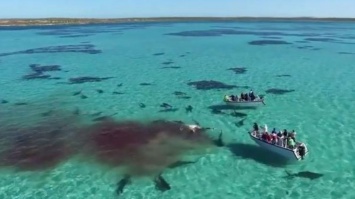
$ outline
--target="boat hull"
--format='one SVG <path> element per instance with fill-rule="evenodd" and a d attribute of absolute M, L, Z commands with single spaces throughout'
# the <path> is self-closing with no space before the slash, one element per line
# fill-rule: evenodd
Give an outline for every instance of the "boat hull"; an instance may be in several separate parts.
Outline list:
<path fill-rule="evenodd" d="M 250 137 L 261 147 L 266 149 L 279 155 L 282 156 L 287 159 L 293 161 L 298 161 L 302 159 L 297 153 L 297 149 L 292 150 L 292 149 L 285 148 L 277 145 L 275 145 L 259 139 L 255 137 L 250 133 Z"/>
<path fill-rule="evenodd" d="M 225 101 L 226 104 L 231 106 L 244 107 L 257 107 L 265 104 L 264 103 L 261 99 L 260 101 L 256 101 L 242 102 L 229 101 Z"/>

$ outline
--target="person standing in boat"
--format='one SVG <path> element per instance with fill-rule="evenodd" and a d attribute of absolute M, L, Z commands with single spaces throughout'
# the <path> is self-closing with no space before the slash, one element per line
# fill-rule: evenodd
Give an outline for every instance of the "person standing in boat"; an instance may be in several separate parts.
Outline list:
<path fill-rule="evenodd" d="M 282 138 L 281 137 L 283 136 L 281 130 L 277 133 L 278 137 Z"/>
<path fill-rule="evenodd" d="M 293 149 L 294 149 L 295 145 L 295 144 L 294 140 L 290 137 L 288 137 L 287 140 L 287 144 L 288 148 Z"/>
<path fill-rule="evenodd" d="M 278 136 L 277 136 L 275 128 L 274 128 L 271 134 L 272 136 L 272 142 L 273 144 L 277 144 L 278 142 Z"/>
<path fill-rule="evenodd" d="M 241 93 L 240 97 L 241 101 L 245 100 L 244 95 L 244 93 Z"/>
<path fill-rule="evenodd" d="M 271 139 L 271 143 L 275 145 L 277 144 L 277 138 L 276 134 L 270 134 Z"/>
<path fill-rule="evenodd" d="M 263 127 L 264 131 L 264 132 L 268 133 L 268 127 L 265 123 L 264 125 L 264 129 Z"/>
<path fill-rule="evenodd" d="M 259 131 L 259 127 L 257 123 L 255 122 L 253 126 L 254 131 L 257 132 Z"/>
<path fill-rule="evenodd" d="M 237 101 L 239 101 L 238 95 L 235 95 L 235 101 L 239 102 Z"/>
<path fill-rule="evenodd" d="M 252 89 L 251 91 L 250 89 L 249 96 L 250 100 L 253 101 L 255 100 L 255 96 Z"/>
<path fill-rule="evenodd" d="M 266 131 L 264 132 L 266 139 L 266 140 L 268 143 L 272 143 L 272 135 L 270 134 Z"/>
<path fill-rule="evenodd" d="M 277 144 L 279 146 L 284 147 L 284 138 L 281 130 L 279 130 L 277 134 L 277 141 L 278 139 Z M 276 130 L 275 131 L 276 133 Z"/>
<path fill-rule="evenodd" d="M 245 101 L 249 101 L 249 97 L 247 93 L 244 94 L 244 99 Z"/>
<path fill-rule="evenodd" d="M 293 139 L 294 142 L 296 142 L 295 135 L 296 137 L 296 133 L 293 129 L 292 132 L 289 133 L 289 137 L 292 139 Z"/>
<path fill-rule="evenodd" d="M 283 135 L 279 136 L 278 137 L 277 145 L 283 147 L 284 147 L 284 140 L 282 136 Z"/>
<path fill-rule="evenodd" d="M 287 129 L 284 129 L 283 134 L 284 137 L 288 137 L 288 134 Z"/>
<path fill-rule="evenodd" d="M 287 149 L 288 139 L 287 141 L 288 135 L 288 133 L 286 129 L 284 129 L 283 134 L 283 141 L 284 147 L 286 147 Z"/>
<path fill-rule="evenodd" d="M 272 133 L 272 134 L 276 134 L 276 128 L 273 128 Z"/>

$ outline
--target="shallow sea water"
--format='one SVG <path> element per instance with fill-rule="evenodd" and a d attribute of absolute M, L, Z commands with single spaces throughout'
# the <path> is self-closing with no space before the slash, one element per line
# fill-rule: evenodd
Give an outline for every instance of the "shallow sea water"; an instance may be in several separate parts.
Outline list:
<path fill-rule="evenodd" d="M 66 107 L 69 111 L 78 107 L 85 114 L 92 114 L 100 111 L 105 115 L 115 114 L 114 118 L 141 120 L 162 118 L 190 123 L 197 121 L 203 126 L 213 127 L 218 130 L 208 132 L 214 137 L 222 130 L 225 141 L 230 147 L 219 148 L 199 157 L 197 163 L 167 170 L 162 174 L 173 188 L 167 192 L 158 192 L 149 178 L 135 179 L 133 183 L 126 187 L 120 198 L 182 198 L 212 198 L 265 198 L 269 199 L 290 198 L 355 198 L 354 184 L 355 170 L 355 142 L 352 135 L 355 128 L 355 23 L 307 22 L 245 22 L 191 23 L 157 23 L 104 25 L 14 28 L 0 28 L 0 100 L 5 100 L 9 103 L 0 103 L 0 119 L 2 125 L 10 123 L 21 126 L 26 118 L 16 124 L 16 118 L 21 118 L 21 112 L 32 106 L 42 110 L 47 110 L 54 106 Z M 114 170 L 93 164 L 88 164 L 74 158 L 51 170 L 39 172 L 14 172 L 5 168 L 0 171 L 0 198 L 76 198 L 117 198 L 115 191 L 119 176 Z M 306 160 L 295 163 L 287 163 L 258 147 L 246 133 L 255 121 L 273 128 L 295 130 L 299 139 L 307 144 L 310 152 Z M 222 106 L 222 98 L 226 94 L 250 91 L 242 86 L 251 87 L 256 93 L 265 95 L 266 105 L 253 110 L 236 110 L 247 115 L 243 126 L 239 127 L 234 124 L 242 119 L 231 116 L 232 111 Z M 31 73 L 29 64 L 61 65 L 62 70 L 45 73 L 62 79 L 42 79 L 22 80 L 22 76 Z M 229 89 L 198 90 L 187 82 L 213 80 L 240 87 Z M 80 76 L 114 77 L 103 81 L 78 84 L 63 84 L 71 78 Z M 317 179 L 297 178 L 287 179 L 285 169 L 293 173 L 308 171 L 325 174 Z M 180 108 L 175 112 L 159 112 L 159 105 L 165 102 L 176 108 Z M 282 94 L 274 94 L 265 92 L 273 88 L 295 91 Z M 236 74 L 227 68 L 245 67 L 247 71 L 243 74 Z M 175 91 L 185 92 L 191 99 L 181 99 L 173 95 Z M 210 106 L 221 108 L 225 114 L 212 114 Z M 71 95 L 80 89 L 88 98 L 84 99 Z M 186 113 L 185 108 L 188 104 L 194 107 L 192 113 Z M 27 102 L 25 106 L 13 106 L 20 102 Z M 73 48 L 63 45 L 87 45 Z M 103 94 L 96 93 L 95 89 L 103 89 Z M 250 45 L 250 41 L 259 41 L 257 45 Z M 138 103 L 143 103 L 147 106 L 141 109 Z M 114 91 L 124 94 L 112 95 Z M 141 82 L 152 85 L 141 86 Z M 283 44 L 270 41 L 288 42 Z M 178 68 L 165 68 L 161 67 L 182 67 Z M 280 77 L 276 75 L 289 75 Z"/>

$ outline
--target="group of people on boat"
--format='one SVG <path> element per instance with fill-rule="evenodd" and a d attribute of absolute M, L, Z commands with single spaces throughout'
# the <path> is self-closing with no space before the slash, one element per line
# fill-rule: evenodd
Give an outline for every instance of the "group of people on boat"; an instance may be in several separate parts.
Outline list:
<path fill-rule="evenodd" d="M 229 95 L 231 96 L 225 95 L 224 100 L 225 101 L 253 101 L 257 98 L 252 90 L 251 89 L 249 93 L 241 93 L 239 97 L 237 96 L 239 95 Z"/>
<path fill-rule="evenodd" d="M 254 123 L 253 128 L 255 134 L 257 138 L 258 138 L 269 143 L 277 145 L 283 147 L 291 149 L 294 149 L 296 146 L 296 132 L 293 130 L 289 132 L 285 129 L 282 131 L 278 131 L 278 133 L 274 127 L 271 133 L 269 133 L 266 124 L 265 127 L 264 126 L 263 131 L 259 131 L 259 127 L 257 123 Z"/>

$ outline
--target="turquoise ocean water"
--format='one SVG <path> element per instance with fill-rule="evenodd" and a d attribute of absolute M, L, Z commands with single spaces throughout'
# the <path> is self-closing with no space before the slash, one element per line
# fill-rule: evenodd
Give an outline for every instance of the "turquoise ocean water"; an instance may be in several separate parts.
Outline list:
<path fill-rule="evenodd" d="M 209 133 L 216 137 L 221 129 L 225 140 L 230 147 L 222 147 L 200 156 L 196 163 L 164 171 L 163 175 L 173 188 L 165 192 L 157 191 L 150 179 L 135 179 L 118 198 L 155 198 L 193 199 L 266 198 L 270 199 L 289 198 L 355 198 L 355 143 L 353 133 L 355 126 L 355 24 L 336 22 L 243 22 L 191 23 L 158 23 L 16 28 L 0 28 L 0 120 L 3 125 L 9 123 L 20 125 L 31 118 L 26 110 L 34 107 L 45 111 L 59 105 L 71 109 L 78 108 L 88 115 L 100 112 L 104 115 L 115 114 L 114 118 L 142 120 L 160 118 L 189 122 L 198 121 L 201 125 L 218 129 Z M 119 178 L 113 170 L 73 160 L 69 160 L 49 171 L 35 172 L 14 172 L 4 168 L 0 172 L 0 198 L 8 199 L 13 198 L 72 198 L 78 199 L 117 198 L 115 194 L 116 184 Z M 246 133 L 254 122 L 282 129 L 296 130 L 298 139 L 307 143 L 310 153 L 306 160 L 295 163 L 286 163 L 270 153 L 264 151 L 253 142 Z M 237 94 L 250 90 L 244 86 L 252 88 L 256 93 L 265 95 L 266 105 L 254 110 L 237 110 L 241 117 L 235 117 L 232 110 L 220 105 L 223 95 L 231 93 Z M 32 74 L 29 64 L 60 65 L 62 70 L 44 73 L 58 79 L 22 79 L 23 75 Z M 197 89 L 187 83 L 204 80 L 212 80 L 239 87 L 229 89 L 217 89 L 203 90 Z M 64 84 L 68 79 L 82 76 L 113 77 L 102 81 L 79 84 Z M 325 175 L 314 180 L 300 177 L 287 179 L 285 170 L 295 173 L 303 171 L 317 172 Z M 179 109 L 174 112 L 159 112 L 159 105 L 165 102 Z M 175 96 L 176 91 L 184 92 L 191 98 L 186 99 Z M 244 74 L 237 74 L 229 68 L 246 68 Z M 88 97 L 84 99 L 71 94 L 81 90 Z M 188 104 L 194 107 L 192 113 L 186 113 L 185 108 Z M 268 89 L 282 89 L 285 93 L 271 93 Z M 244 127 L 235 124 L 245 117 Z M 17 118 L 25 117 L 20 124 L 16 124 Z M 211 113 L 213 109 L 221 110 L 220 114 Z M 147 107 L 141 108 L 139 103 L 144 103 Z M 29 103 L 21 106 L 14 103 Z M 96 89 L 101 89 L 104 93 L 98 93 Z M 145 86 L 140 83 L 152 84 Z"/>

